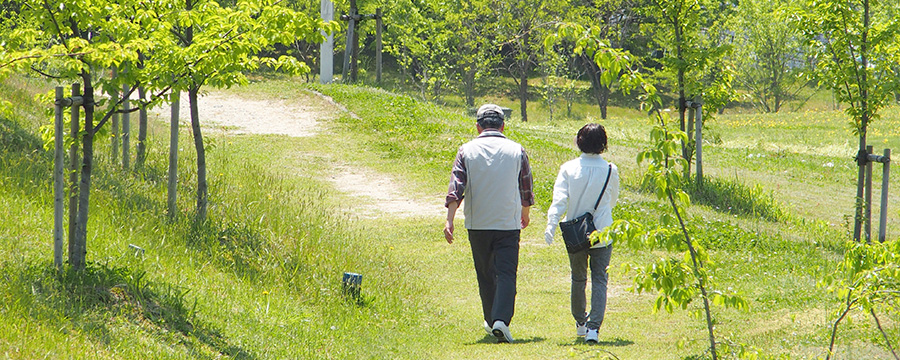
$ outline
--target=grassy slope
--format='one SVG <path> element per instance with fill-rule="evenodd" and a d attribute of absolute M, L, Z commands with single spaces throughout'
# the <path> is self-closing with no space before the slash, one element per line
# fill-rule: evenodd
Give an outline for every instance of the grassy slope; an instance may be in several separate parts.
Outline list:
<path fill-rule="evenodd" d="M 94 181 L 89 238 L 90 276 L 77 281 L 49 273 L 52 203 L 49 180 L 50 158 L 35 135 L 39 118 L 25 115 L 40 109 L 37 105 L 20 108 L 18 121 L 3 120 L 0 187 L 3 221 L 0 236 L 0 314 L 0 353 L 13 358 L 216 358 L 223 355 L 238 358 L 351 358 L 360 353 L 377 358 L 389 357 L 414 336 L 407 311 L 416 309 L 419 288 L 383 250 L 369 247 L 364 229 L 334 211 L 332 191 L 315 179 L 296 175 L 299 164 L 311 171 L 321 171 L 324 165 L 311 162 L 297 164 L 293 154 L 307 150 L 316 139 L 228 137 L 209 134 L 210 181 L 212 189 L 211 222 L 200 226 L 190 222 L 193 156 L 189 134 L 183 134 L 180 154 L 179 219 L 169 223 L 165 217 L 165 143 L 151 142 L 148 168 L 132 174 L 122 173 L 109 164 L 106 147 L 101 145 Z M 385 285 L 365 289 L 369 306 L 361 307 L 344 301 L 340 294 L 340 274 L 351 270 L 365 273 L 367 283 Z M 165 124 L 155 124 L 151 139 L 165 139 Z M 33 91 L 49 85 L 23 82 L 12 85 Z M 290 169 L 266 166 L 288 160 L 295 162 Z M 136 256 L 129 243 L 145 248 L 144 256 Z M 22 95 L 15 101 L 30 105 L 30 95 Z"/>
<path fill-rule="evenodd" d="M 2 123 L 26 138 L 27 147 L 3 146 L 0 203 L 6 212 L 0 234 L 0 263 L 6 280 L 0 288 L 0 348 L 10 357 L 130 358 L 140 356 L 175 358 L 212 358 L 223 355 L 239 358 L 473 358 L 478 356 L 534 358 L 587 357 L 609 351 L 621 358 L 684 358 L 701 354 L 705 344 L 702 322 L 686 312 L 652 314 L 653 295 L 630 293 L 630 276 L 621 270 L 624 263 L 643 264 L 666 253 L 617 249 L 613 258 L 609 309 L 599 347 L 586 347 L 574 338 L 568 308 L 568 271 L 562 246 L 547 247 L 539 234 L 557 166 L 576 154 L 570 137 L 585 120 L 509 124 L 508 136 L 528 147 L 535 168 L 538 203 L 531 226 L 523 234 L 518 303 L 513 330 L 521 344 L 499 347 L 481 331 L 475 280 L 464 232 L 457 244 L 447 245 L 440 235 L 442 218 L 360 220 L 343 214 L 349 200 L 322 181 L 337 160 L 389 173 L 415 197 L 442 197 L 450 162 L 457 147 L 475 134 L 469 117 L 382 91 L 339 86 L 316 87 L 361 116 L 362 120 L 340 117 L 314 138 L 294 139 L 276 136 L 229 136 L 209 133 L 213 223 L 198 227 L 185 220 L 169 223 L 164 220 L 164 143 L 151 144 L 151 162 L 141 175 L 121 175 L 102 159 L 93 199 L 90 250 L 98 280 L 83 288 L 55 289 L 69 283 L 46 273 L 50 213 L 48 155 L 35 147 L 35 120 Z M 836 303 L 814 284 L 839 256 L 831 249 L 836 232 L 819 224 L 775 223 L 694 207 L 695 236 L 721 249 L 713 254 L 720 265 L 719 284 L 742 292 L 752 302 L 749 314 L 715 309 L 720 333 L 732 341 L 749 343 L 768 353 L 819 356 L 825 343 L 825 324 Z M 750 183 L 790 183 L 823 173 L 811 186 L 840 190 L 839 177 L 795 159 L 816 163 L 846 159 L 841 153 L 779 151 L 802 134 L 757 139 L 760 147 L 746 151 L 729 143 L 753 140 L 754 121 L 742 128 L 727 118 L 710 126 L 726 145 L 708 148 L 708 174 L 737 176 Z M 609 157 L 620 166 L 627 186 L 617 216 L 652 219 L 658 211 L 654 202 L 636 189 L 640 171 L 633 159 L 650 126 L 642 120 L 617 118 L 606 121 L 613 144 Z M 848 358 L 885 355 L 869 343 L 874 336 L 864 318 L 842 330 L 841 349 Z M 368 305 L 358 306 L 340 300 L 339 274 L 345 270 L 363 273 Z M 239 89 L 255 96 L 290 96 L 316 103 L 293 82 L 275 81 Z M 184 135 L 181 165 L 181 209 L 190 209 L 192 158 L 188 133 Z M 796 202 L 797 214 L 831 222 L 833 214 L 847 212 Z M 814 145 L 828 146 L 825 134 L 843 129 L 842 121 L 825 122 L 821 133 L 803 134 Z M 779 199 L 830 199 L 829 195 L 785 192 L 775 187 Z M 792 129 L 772 118 L 759 118 L 775 124 L 775 134 L 788 134 Z M 148 250 L 143 257 L 135 257 L 127 246 L 134 243 Z M 763 160 L 767 159 L 796 174 L 793 179 Z M 22 141 L 2 131 L 1 145 Z M 151 138 L 165 139 L 165 126 L 158 126 Z M 747 160 L 747 152 L 765 155 L 757 162 Z M 35 111 L 21 108 L 20 116 Z"/>

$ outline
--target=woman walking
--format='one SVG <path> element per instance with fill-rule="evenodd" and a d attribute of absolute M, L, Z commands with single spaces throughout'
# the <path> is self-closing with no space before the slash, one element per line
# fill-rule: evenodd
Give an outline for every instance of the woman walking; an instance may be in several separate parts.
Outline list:
<path fill-rule="evenodd" d="M 584 126 L 578 131 L 575 141 L 582 153 L 580 157 L 569 161 L 562 165 L 554 185 L 553 200 L 547 215 L 548 222 L 545 232 L 545 239 L 548 244 L 552 244 L 554 234 L 563 214 L 563 221 L 571 220 L 586 212 L 592 212 L 595 227 L 599 232 L 612 223 L 611 213 L 619 194 L 619 179 L 617 167 L 599 155 L 607 150 L 607 135 L 603 126 L 591 123 Z M 576 335 L 585 337 L 585 342 L 598 342 L 598 330 L 603 322 L 606 306 L 608 277 L 607 270 L 611 256 L 612 244 L 599 243 L 586 250 L 568 254 L 571 268 L 571 311 L 576 323 Z M 586 314 L 586 296 L 585 292 L 588 267 L 590 268 L 592 286 L 590 311 Z"/>

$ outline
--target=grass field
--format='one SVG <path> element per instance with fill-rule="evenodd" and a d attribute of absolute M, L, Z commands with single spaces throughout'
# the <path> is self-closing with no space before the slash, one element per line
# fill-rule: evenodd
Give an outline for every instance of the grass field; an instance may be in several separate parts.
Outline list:
<path fill-rule="evenodd" d="M 3 99 L 19 104 L 10 117 L 0 119 L 0 255 L 0 358 L 270 358 L 397 359 L 548 358 L 688 359 L 705 358 L 706 332 L 695 302 L 687 311 L 653 312 L 654 294 L 634 294 L 628 264 L 643 266 L 660 257 L 680 256 L 661 249 L 641 250 L 617 247 L 612 256 L 609 307 L 597 347 L 576 339 L 568 306 L 568 266 L 562 244 L 545 245 L 541 233 L 558 165 L 578 155 L 571 137 L 584 122 L 597 121 L 590 106 L 580 106 L 575 120 L 543 121 L 541 105 L 536 103 L 529 123 L 509 122 L 506 135 L 528 148 L 534 170 L 537 205 L 522 238 L 517 306 L 512 328 L 517 344 L 499 345 L 482 331 L 476 285 L 465 232 L 450 246 L 442 238 L 443 216 L 361 217 L 354 211 L 362 199 L 339 191 L 328 180 L 339 164 L 362 168 L 393 180 L 412 199 L 442 199 L 456 147 L 475 136 L 474 124 L 463 109 L 440 107 L 381 90 L 337 85 L 313 86 L 289 80 L 266 80 L 219 93 L 256 98 L 285 98 L 325 107 L 308 89 L 321 91 L 360 117 L 344 114 L 322 125 L 319 134 L 305 138 L 208 132 L 211 196 L 210 221 L 201 225 L 191 221 L 194 170 L 189 128 L 183 132 L 179 169 L 179 216 L 173 222 L 165 216 L 166 123 L 151 126 L 150 157 L 144 170 L 124 172 L 110 163 L 106 141 L 101 139 L 89 228 L 88 259 L 93 262 L 85 274 L 51 272 L 51 155 L 42 148 L 38 128 L 45 116 L 30 94 L 51 88 L 47 84 L 15 78 L 2 86 Z M 855 141 L 839 111 L 810 111 L 770 115 L 724 113 L 707 123 L 704 171 L 718 185 L 708 193 L 694 195 L 699 204 L 688 211 L 691 234 L 711 250 L 718 289 L 740 293 L 751 303 L 749 312 L 712 308 L 722 343 L 746 345 L 765 357 L 823 358 L 839 301 L 817 284 L 840 261 L 855 189 L 853 160 Z M 617 109 L 605 124 L 612 144 L 608 157 L 620 167 L 624 188 L 615 216 L 655 225 L 658 214 L 669 210 L 640 188 L 642 169 L 634 159 L 647 142 L 650 121 L 635 111 Z M 890 357 L 870 317 L 858 311 L 839 331 L 836 357 L 844 359 L 877 359 Z M 900 146 L 900 109 L 888 108 L 870 131 L 870 141 L 878 150 Z M 348 301 L 341 293 L 340 277 L 345 270 L 364 274 L 361 301 Z M 897 237 L 899 182 L 892 180 L 889 238 Z M 897 313 L 882 317 L 893 344 L 900 340 Z M 136 253 L 129 244 L 146 249 Z"/>

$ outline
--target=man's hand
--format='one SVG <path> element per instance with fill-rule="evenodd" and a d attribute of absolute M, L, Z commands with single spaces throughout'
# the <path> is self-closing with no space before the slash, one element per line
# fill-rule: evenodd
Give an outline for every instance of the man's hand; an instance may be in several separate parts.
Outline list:
<path fill-rule="evenodd" d="M 453 235 L 454 229 L 454 222 L 455 214 L 459 206 L 461 201 L 454 202 L 450 202 L 447 206 L 448 211 L 447 214 L 447 219 L 445 224 L 444 231 L 445 238 L 449 244 L 452 244 L 454 239 Z"/>
<path fill-rule="evenodd" d="M 522 207 L 522 208 L 521 229 L 525 229 L 530 223 L 530 207 Z"/>
<path fill-rule="evenodd" d="M 447 220 L 447 221 L 444 228 L 444 234 L 446 239 L 449 244 L 452 244 L 454 239 L 453 235 L 454 229 L 453 220 Z"/>

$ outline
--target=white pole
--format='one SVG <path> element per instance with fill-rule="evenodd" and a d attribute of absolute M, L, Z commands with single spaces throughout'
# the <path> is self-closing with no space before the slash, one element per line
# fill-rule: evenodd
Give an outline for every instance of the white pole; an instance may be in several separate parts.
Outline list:
<path fill-rule="evenodd" d="M 322 33 L 326 38 L 320 45 L 320 83 L 325 84 L 333 82 L 333 62 L 334 58 L 333 54 L 334 44 L 334 38 L 333 34 Z M 328 22 L 334 20 L 334 6 L 331 0 L 321 0 L 321 16 L 324 21 Z"/>

